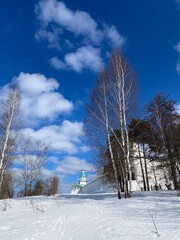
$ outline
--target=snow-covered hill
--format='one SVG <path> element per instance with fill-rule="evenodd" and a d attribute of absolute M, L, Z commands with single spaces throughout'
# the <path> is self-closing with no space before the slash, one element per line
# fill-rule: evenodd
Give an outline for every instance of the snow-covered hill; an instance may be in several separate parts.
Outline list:
<path fill-rule="evenodd" d="M 163 240 L 180 240 L 180 199 L 173 191 L 167 192 L 159 192 L 137 193 L 131 198 L 118 200 L 115 194 L 74 195 L 70 195 L 53 197 L 42 197 L 20 198 L 7 201 L 9 202 L 0 201 L 0 239 L 3 240 L 82 240 L 135 240 L 152 240 L 156 239 Z M 2 211 L 7 203 L 7 211 Z"/>

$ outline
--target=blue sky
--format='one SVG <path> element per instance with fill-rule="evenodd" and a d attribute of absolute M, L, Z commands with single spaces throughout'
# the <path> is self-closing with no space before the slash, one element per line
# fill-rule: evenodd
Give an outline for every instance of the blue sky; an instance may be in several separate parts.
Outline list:
<path fill-rule="evenodd" d="M 97 74 L 107 62 L 108 55 L 114 47 L 119 47 L 135 69 L 139 86 L 139 98 L 140 108 L 158 92 L 168 94 L 173 99 L 180 103 L 180 30 L 180 0 L 153 0 L 149 1 L 141 0 L 137 1 L 129 0 L 77 1 L 37 0 L 26 1 L 20 0 L 7 1 L 3 0 L 0 3 L 0 29 L 1 33 L 0 44 L 0 65 L 1 95 L 12 82 L 19 83 L 23 98 L 22 106 L 26 121 L 25 131 L 37 140 L 51 142 L 51 152 L 44 173 L 49 174 L 53 172 L 60 175 L 63 185 L 76 183 L 81 169 L 85 168 L 90 176 L 94 170 L 91 164 L 91 154 L 83 140 L 83 130 L 84 104 L 88 99 L 89 93 L 96 79 Z"/>

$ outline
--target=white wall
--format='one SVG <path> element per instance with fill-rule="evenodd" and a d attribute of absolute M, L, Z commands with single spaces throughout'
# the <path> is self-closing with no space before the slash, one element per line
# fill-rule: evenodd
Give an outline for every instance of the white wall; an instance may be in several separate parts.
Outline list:
<path fill-rule="evenodd" d="M 116 192 L 116 191 L 112 186 L 111 184 L 106 183 L 103 181 L 103 177 L 101 177 L 93 181 L 81 188 L 80 194 L 81 193 L 87 194 L 94 193 L 107 193 Z"/>

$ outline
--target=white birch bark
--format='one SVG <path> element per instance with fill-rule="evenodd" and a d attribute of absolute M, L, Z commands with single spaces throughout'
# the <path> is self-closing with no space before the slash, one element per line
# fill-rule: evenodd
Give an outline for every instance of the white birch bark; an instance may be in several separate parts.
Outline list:
<path fill-rule="evenodd" d="M 10 92 L 8 98 L 5 103 L 4 102 L 5 108 L 2 110 L 5 111 L 1 113 L 1 117 L 3 118 L 1 124 L 2 130 L 1 128 L 2 134 L 1 139 L 2 148 L 0 158 L 0 188 L 1 188 L 3 180 L 4 173 L 8 163 L 7 156 L 6 156 L 8 153 L 10 149 L 9 143 L 11 132 L 13 128 L 13 123 L 15 119 L 17 116 L 19 109 L 20 99 L 19 90 L 17 89 L 13 90 L 10 90 Z"/>
<path fill-rule="evenodd" d="M 129 179 L 129 185 L 131 191 L 131 185 L 132 177 L 130 157 L 130 144 L 128 128 L 127 112 L 129 111 L 129 105 L 133 91 L 134 78 L 130 78 L 131 71 L 123 58 L 118 50 L 115 50 L 110 58 L 110 68 L 107 68 L 107 71 L 102 72 L 95 88 L 92 95 L 92 104 L 89 110 L 93 117 L 99 121 L 105 128 L 108 147 L 110 155 L 110 158 L 114 172 L 115 180 L 118 187 L 119 183 L 119 178 L 122 174 L 123 182 L 125 182 L 125 196 L 130 195 L 128 184 L 128 177 Z M 112 136 L 118 144 L 123 154 L 119 160 L 114 157 L 113 155 Z M 120 172 L 116 166 L 118 163 Z M 120 131 L 120 136 L 117 135 Z"/>
<path fill-rule="evenodd" d="M 128 181 L 128 176 L 129 178 L 129 185 L 130 191 L 131 193 L 132 183 L 132 175 L 130 157 L 130 144 L 128 128 L 127 123 L 127 118 L 128 106 L 134 89 L 133 88 L 133 82 L 134 80 L 133 75 L 131 79 L 131 71 L 128 67 L 128 65 L 125 60 L 123 60 L 122 56 L 118 50 L 115 50 L 111 57 L 111 66 L 114 77 L 113 81 L 117 84 L 111 84 L 112 87 L 115 88 L 111 93 L 111 94 L 115 92 L 117 88 L 117 92 L 114 96 L 115 103 L 117 104 L 118 108 L 118 113 L 117 117 L 119 118 L 119 126 L 121 134 L 121 146 L 126 158 L 126 171 L 127 169 L 126 177 L 126 181 Z M 128 190 L 127 188 L 127 192 L 129 192 Z"/>

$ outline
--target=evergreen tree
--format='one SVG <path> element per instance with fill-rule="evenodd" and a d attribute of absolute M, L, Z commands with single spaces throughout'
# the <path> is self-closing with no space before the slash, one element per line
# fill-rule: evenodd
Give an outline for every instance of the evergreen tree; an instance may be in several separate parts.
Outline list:
<path fill-rule="evenodd" d="M 148 119 L 151 126 L 153 136 L 154 144 L 150 145 L 151 149 L 155 151 L 161 161 L 162 166 L 167 168 L 169 173 L 170 179 L 172 179 L 175 190 L 179 188 L 178 180 L 178 176 L 177 172 L 179 168 L 179 156 L 178 131 L 178 115 L 175 108 L 175 101 L 168 99 L 168 96 L 162 96 L 161 94 L 157 94 L 152 101 L 149 102 L 146 107 L 146 110 L 148 114 Z"/>

